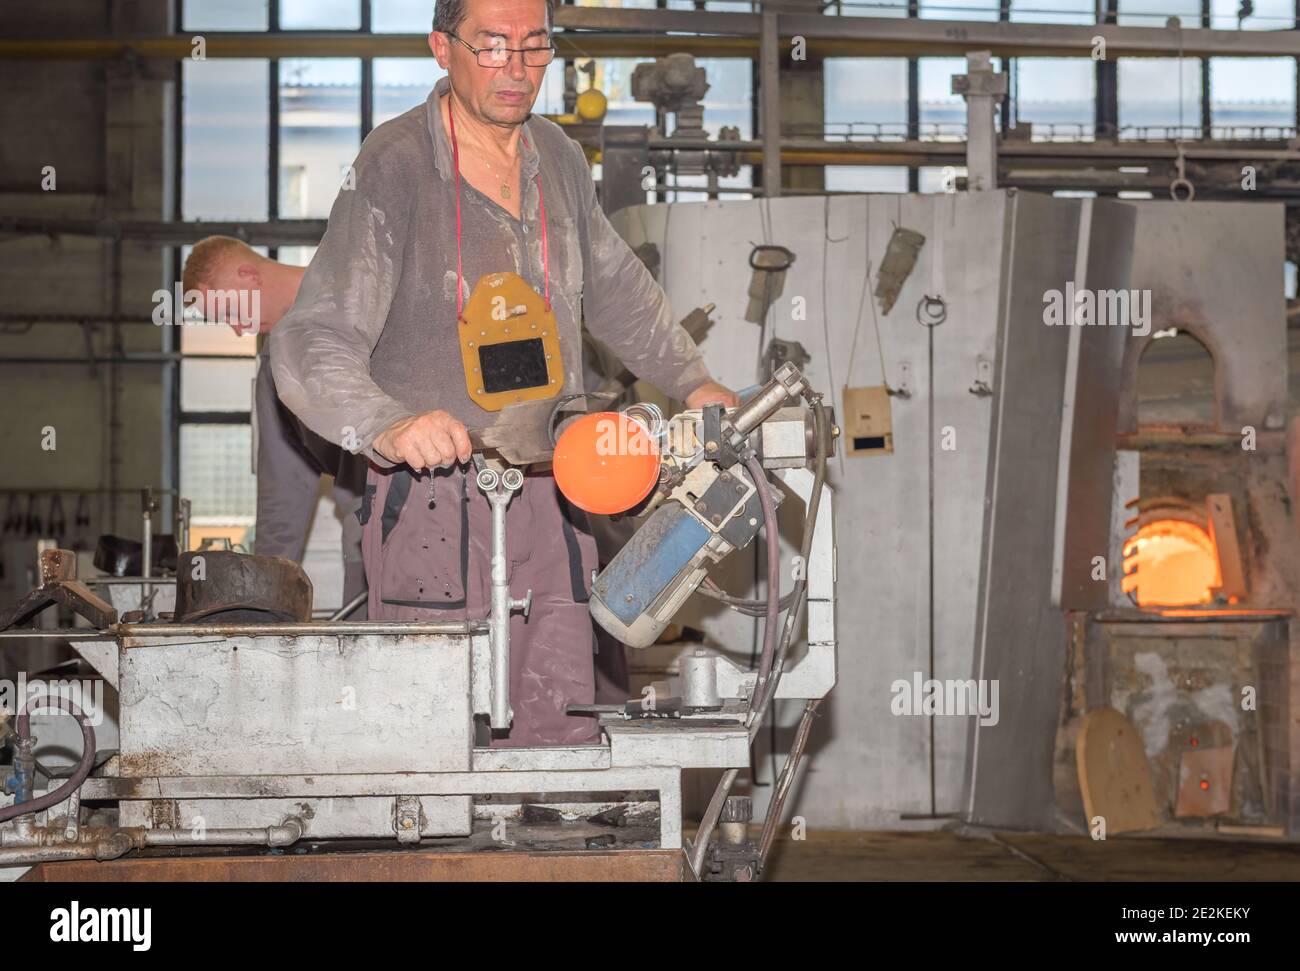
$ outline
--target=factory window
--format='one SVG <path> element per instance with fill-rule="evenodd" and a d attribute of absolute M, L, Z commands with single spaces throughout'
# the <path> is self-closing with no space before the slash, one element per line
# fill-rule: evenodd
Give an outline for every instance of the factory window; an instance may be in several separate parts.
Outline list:
<path fill-rule="evenodd" d="M 902 140 L 906 138 L 908 86 L 907 77 L 907 60 L 903 58 L 829 58 L 824 63 L 824 113 L 826 137 L 833 140 Z"/>
<path fill-rule="evenodd" d="M 361 25 L 361 3 L 356 0 L 280 0 L 280 24 L 283 29 L 333 30 L 358 30 Z"/>
<path fill-rule="evenodd" d="M 250 350 L 228 360 L 186 358 L 181 365 L 181 405 L 184 412 L 250 412 L 252 383 L 255 373 L 255 360 Z M 186 339 L 186 355 L 196 354 L 210 355 L 231 353 L 223 347 L 223 336 L 234 337 L 228 329 L 219 325 L 195 324 L 186 328 L 194 339 Z M 218 338 L 210 341 L 206 337 Z"/>
<path fill-rule="evenodd" d="M 1082 0 L 1011 0 L 1010 20 L 1014 22 L 1064 24 L 1089 24 L 1097 22 L 1093 3 Z"/>
<path fill-rule="evenodd" d="M 1096 68 L 1090 59 L 1072 58 L 1018 58 L 1013 61 L 1011 91 L 1013 124 L 1017 127 L 1033 124 L 1033 141 L 1077 141 L 1090 140 L 1094 137 Z"/>
<path fill-rule="evenodd" d="M 752 12 L 756 4 L 739 0 L 708 0 L 703 5 L 705 10 L 715 12 L 736 12 L 747 13 Z M 668 9 L 687 10 L 697 9 L 696 0 L 669 0 Z"/>
<path fill-rule="evenodd" d="M 183 30 L 227 30 L 250 31 L 267 30 L 269 23 L 268 0 L 185 0 L 182 20 Z"/>
<path fill-rule="evenodd" d="M 1160 27 L 1164 26 L 1170 17 L 1177 17 L 1184 28 L 1200 27 L 1201 9 L 1201 0 L 1118 0 L 1118 22 L 1119 26 Z"/>
<path fill-rule="evenodd" d="M 1144 351 L 1138 367 L 1138 425 L 1152 426 L 1213 427 L 1216 421 L 1215 366 L 1210 351 L 1197 339 L 1183 330 L 1171 336 L 1151 340 Z"/>
<path fill-rule="evenodd" d="M 869 17 L 908 17 L 908 0 L 836 0 L 825 6 L 823 12 L 828 15 L 860 16 Z"/>
<path fill-rule="evenodd" d="M 373 124 L 377 126 L 411 109 L 424 104 L 432 88 L 445 72 L 432 57 L 414 58 L 376 58 L 373 62 L 373 95 L 372 110 Z"/>
<path fill-rule="evenodd" d="M 1294 136 L 1296 116 L 1296 62 L 1294 58 L 1211 58 L 1210 63 L 1210 110 L 1213 137 L 1227 139 L 1286 139 Z"/>
<path fill-rule="evenodd" d="M 1200 116 L 1201 96 L 1201 61 L 1190 58 L 1119 58 L 1118 63 L 1118 116 L 1121 138 L 1168 140 L 1178 138 L 1198 138 L 1201 130 Z"/>
<path fill-rule="evenodd" d="M 967 63 L 964 57 L 946 58 L 919 58 L 918 70 L 919 80 L 919 112 L 920 136 L 922 140 L 960 141 L 966 138 L 966 105 L 961 95 L 952 93 L 952 76 L 966 73 Z M 1002 59 L 994 57 L 992 61 L 995 70 L 1003 70 Z"/>
<path fill-rule="evenodd" d="M 1295 24 L 1295 13 L 1294 0 L 1252 0 L 1250 14 L 1242 18 L 1242 0 L 1211 0 L 1211 28 L 1229 30 L 1237 29 L 1248 30 L 1278 30 L 1291 29 Z"/>
<path fill-rule="evenodd" d="M 924 19 L 936 19 L 974 21 L 997 21 L 999 17 L 998 0 L 920 0 L 920 17 Z"/>
<path fill-rule="evenodd" d="M 287 59 L 280 61 L 280 203 L 278 215 L 283 218 L 326 218 L 360 146 L 360 61 L 355 59 Z"/>
<path fill-rule="evenodd" d="M 227 325 L 204 322 L 198 313 L 190 312 L 179 332 L 179 349 L 183 357 L 180 367 L 180 441 L 181 495 L 192 500 L 193 527 L 191 545 L 196 548 L 205 537 L 224 538 L 235 544 L 247 545 L 256 512 L 252 470 L 250 414 L 256 366 L 256 339 L 253 335 L 236 336 Z M 181 264 L 188 257 L 190 246 L 181 249 Z M 257 252 L 267 256 L 266 248 L 256 247 Z"/>
<path fill-rule="evenodd" d="M 1213 542 L 1207 531 L 1195 523 L 1183 519 L 1165 518 L 1143 525 L 1124 547 L 1124 576 L 1120 589 L 1131 595 L 1139 606 L 1187 606 L 1210 603 L 1213 598 L 1213 590 L 1220 585 L 1218 558 Z"/>
<path fill-rule="evenodd" d="M 825 188 L 831 192 L 904 193 L 908 192 L 908 169 L 903 166 L 828 166 L 825 177 Z"/>
<path fill-rule="evenodd" d="M 192 503 L 191 547 L 197 549 L 205 538 L 229 540 L 231 544 L 251 549 L 251 531 L 254 523 L 256 503 L 256 483 L 251 464 L 252 430 L 249 424 L 204 424 L 183 424 L 180 430 L 180 493 Z"/>
<path fill-rule="evenodd" d="M 824 63 L 824 136 L 831 141 L 900 141 L 906 139 L 908 97 L 907 60 L 902 58 L 830 58 Z M 825 186 L 830 191 L 879 192 L 906 192 L 908 184 L 907 168 L 903 166 L 827 166 Z"/>
<path fill-rule="evenodd" d="M 427 0 L 371 0 L 371 30 L 376 33 L 426 33 L 430 31 L 432 24 L 434 5 Z"/>
<path fill-rule="evenodd" d="M 612 125 L 655 125 L 655 110 L 653 105 L 635 100 L 632 94 L 632 74 L 639 63 L 652 63 L 654 58 L 601 58 L 596 60 L 596 72 L 592 83 L 605 94 L 608 102 L 606 122 Z"/>
<path fill-rule="evenodd" d="M 284 246 L 278 248 L 277 257 L 280 262 L 294 266 L 308 266 L 315 254 L 317 246 Z"/>
<path fill-rule="evenodd" d="M 268 109 L 269 69 L 265 60 L 182 61 L 183 97 L 182 131 L 183 135 L 182 218 L 189 220 L 206 219 L 265 220 L 268 216 L 269 113 Z"/>

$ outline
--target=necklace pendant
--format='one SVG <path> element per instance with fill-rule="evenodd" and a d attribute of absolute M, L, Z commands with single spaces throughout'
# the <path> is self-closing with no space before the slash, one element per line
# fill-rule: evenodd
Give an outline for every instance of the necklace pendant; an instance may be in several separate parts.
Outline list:
<path fill-rule="evenodd" d="M 502 184 L 501 189 L 501 193 L 503 197 L 507 199 L 511 197 L 510 187 L 506 184 Z"/>

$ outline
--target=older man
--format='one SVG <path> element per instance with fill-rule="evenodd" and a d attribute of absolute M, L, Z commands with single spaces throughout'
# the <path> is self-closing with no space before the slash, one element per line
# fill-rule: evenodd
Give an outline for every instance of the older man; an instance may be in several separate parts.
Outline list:
<path fill-rule="evenodd" d="M 549 0 L 438 0 L 429 44 L 447 74 L 422 106 L 376 128 L 362 148 L 292 310 L 272 335 L 272 358 L 280 396 L 313 430 L 337 442 L 356 442 L 373 461 L 362 512 L 371 617 L 403 620 L 484 618 L 489 606 L 491 513 L 466 466 L 472 454 L 467 428 L 492 424 L 504 402 L 582 392 L 581 322 L 632 371 L 688 406 L 736 402 L 734 394 L 713 381 L 692 339 L 675 320 L 662 290 L 602 214 L 582 149 L 554 124 L 530 114 L 553 51 Z M 511 729 L 493 745 L 580 744 L 599 737 L 593 719 L 566 715 L 566 705 L 593 700 L 593 639 L 586 603 L 596 554 L 585 516 L 563 501 L 549 472 L 533 470 L 506 511 L 512 597 L 533 593 L 531 613 L 511 620 Z"/>
<path fill-rule="evenodd" d="M 253 405 L 256 449 L 257 506 L 254 553 L 302 561 L 316 506 L 321 474 L 333 477 L 333 493 L 342 526 L 343 604 L 349 604 L 366 589 L 361 549 L 361 528 L 356 518 L 366 478 L 366 460 L 324 440 L 303 426 L 278 400 L 265 344 L 259 353 Z M 195 244 L 181 273 L 184 293 L 199 291 L 217 316 L 232 311 L 239 301 L 209 300 L 209 294 L 257 294 L 257 301 L 245 300 L 244 307 L 257 306 L 257 320 L 222 319 L 237 332 L 270 333 L 294 303 L 305 269 L 265 258 L 239 239 L 212 235 Z M 366 619 L 365 605 L 351 612 L 349 620 Z"/>

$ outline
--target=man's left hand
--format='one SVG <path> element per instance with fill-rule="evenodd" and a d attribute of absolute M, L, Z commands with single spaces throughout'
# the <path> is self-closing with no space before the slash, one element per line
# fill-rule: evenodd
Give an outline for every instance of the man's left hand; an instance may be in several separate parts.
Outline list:
<path fill-rule="evenodd" d="M 720 404 L 727 408 L 734 408 L 739 406 L 740 402 L 738 395 L 719 383 L 710 381 L 693 390 L 686 398 L 685 405 L 688 410 L 697 410 L 711 404 Z"/>

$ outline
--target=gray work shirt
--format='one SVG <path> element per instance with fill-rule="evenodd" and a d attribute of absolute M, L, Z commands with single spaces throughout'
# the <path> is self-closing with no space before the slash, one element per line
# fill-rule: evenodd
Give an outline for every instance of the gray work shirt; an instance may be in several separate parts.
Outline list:
<path fill-rule="evenodd" d="M 439 109 L 439 97 L 450 88 L 444 77 L 421 106 L 377 127 L 364 143 L 351 172 L 356 186 L 340 189 L 326 231 L 291 310 L 273 330 L 270 341 L 275 382 L 282 400 L 313 430 L 330 441 L 365 450 L 380 466 L 392 466 L 370 448 L 375 436 L 402 418 L 442 408 L 471 428 L 490 425 L 497 416 L 477 406 L 467 391 L 457 334 L 455 176 L 451 147 Z M 521 221 L 461 179 L 463 295 L 466 300 L 481 277 L 491 273 L 515 271 L 541 293 L 544 285 L 537 176 L 540 171 L 548 234 L 551 301 L 559 325 L 567 394 L 583 391 L 581 333 L 582 322 L 637 375 L 679 401 L 710 378 L 692 337 L 675 320 L 663 290 L 603 215 L 582 148 L 551 121 L 533 115 L 524 125 L 521 141 Z"/>

